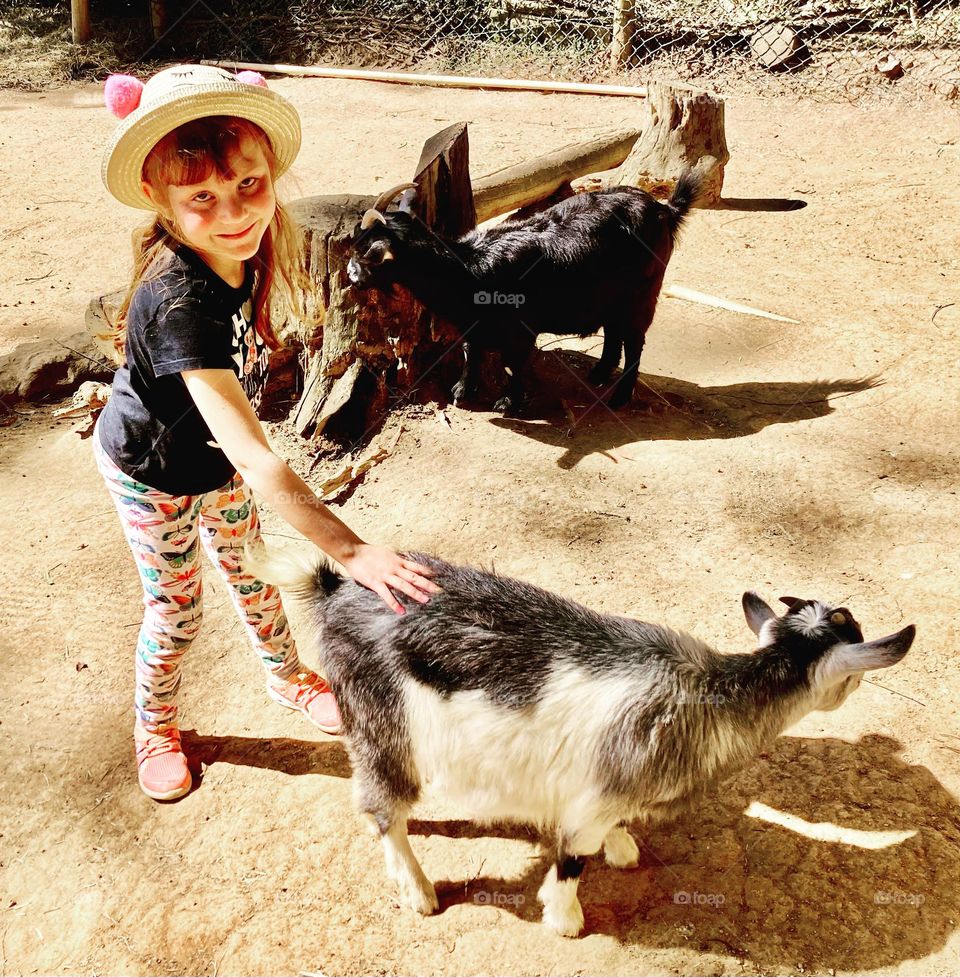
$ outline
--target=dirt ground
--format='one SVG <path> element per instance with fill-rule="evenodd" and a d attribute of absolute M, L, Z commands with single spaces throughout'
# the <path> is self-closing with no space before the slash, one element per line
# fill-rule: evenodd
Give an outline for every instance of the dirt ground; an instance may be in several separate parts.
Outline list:
<path fill-rule="evenodd" d="M 182 708 L 185 745 L 202 775 L 194 792 L 175 804 L 155 804 L 137 789 L 131 737 L 132 652 L 140 616 L 137 575 L 86 442 L 48 406 L 20 408 L 0 431 L 0 632 L 4 675 L 0 692 L 0 969 L 3 973 L 156 974 L 705 974 L 814 973 L 956 974 L 960 969 L 960 739 L 956 609 L 960 514 L 957 501 L 960 289 L 958 112 L 944 105 L 833 105 L 736 99 L 728 103 L 728 208 L 694 213 L 667 280 L 797 318 L 799 326 L 663 299 L 644 352 L 640 401 L 616 417 L 594 403 L 580 381 L 598 343 L 551 345 L 540 363 L 545 392 L 525 419 L 430 406 L 391 421 L 380 439 L 397 447 L 339 511 L 364 537 L 489 566 L 551 588 L 592 607 L 682 627 L 731 651 L 750 647 L 739 604 L 744 589 L 847 603 L 871 638 L 916 622 L 919 638 L 903 663 L 866 684 L 837 712 L 809 716 L 693 815 L 641 834 L 642 867 L 623 873 L 591 859 L 581 886 L 586 935 L 566 941 L 539 926 L 536 891 L 548 861 L 524 829 L 475 827 L 434 797 L 411 824 L 413 846 L 441 895 L 441 914 L 425 920 L 397 907 L 377 846 L 350 807 L 349 768 L 341 744 L 272 704 L 222 586 L 208 571 L 206 629 L 187 659 Z M 80 327 L 87 300 L 124 282 L 135 214 L 110 199 L 98 180 L 100 149 L 113 125 L 92 85 L 33 95 L 0 92 L 0 350 Z M 288 80 L 274 84 L 302 110 L 306 144 L 285 196 L 372 191 L 410 177 L 424 138 L 453 121 L 468 120 L 476 175 L 628 121 L 639 109 L 626 100 L 420 90 L 343 82 Z M 304 468 L 308 456 L 285 429 L 270 428 L 280 451 Z M 805 209 L 770 211 L 768 200 L 804 200 Z M 309 476 L 317 484 L 340 467 L 331 459 Z M 291 532 L 266 510 L 265 527 L 279 537 Z M 561 399 L 581 418 L 572 429 Z"/>

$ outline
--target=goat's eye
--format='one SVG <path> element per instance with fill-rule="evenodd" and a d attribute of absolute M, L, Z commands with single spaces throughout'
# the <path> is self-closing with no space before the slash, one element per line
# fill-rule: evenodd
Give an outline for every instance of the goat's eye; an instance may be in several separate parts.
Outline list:
<path fill-rule="evenodd" d="M 836 611 L 831 614 L 830 620 L 832 624 L 840 626 L 845 625 L 847 622 L 846 616 L 840 611 Z"/>

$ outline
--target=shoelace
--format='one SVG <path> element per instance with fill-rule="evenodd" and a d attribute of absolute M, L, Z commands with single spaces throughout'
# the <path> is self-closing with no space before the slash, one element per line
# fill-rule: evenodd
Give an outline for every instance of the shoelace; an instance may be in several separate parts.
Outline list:
<path fill-rule="evenodd" d="M 297 687 L 294 696 L 294 701 L 300 705 L 301 701 L 305 706 L 309 706 L 316 698 L 331 691 L 327 683 L 314 673 L 308 673 L 297 677 Z"/>
<path fill-rule="evenodd" d="M 145 739 L 137 739 L 136 744 L 136 751 L 138 760 L 150 759 L 171 752 L 181 752 L 179 730 L 162 733 L 151 734 Z"/>

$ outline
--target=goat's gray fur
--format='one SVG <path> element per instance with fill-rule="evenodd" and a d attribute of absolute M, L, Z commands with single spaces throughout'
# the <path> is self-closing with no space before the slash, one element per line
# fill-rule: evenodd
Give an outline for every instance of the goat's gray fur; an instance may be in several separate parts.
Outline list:
<path fill-rule="evenodd" d="M 400 886 L 402 901 L 426 914 L 439 908 L 435 893 L 413 854 L 406 835 L 407 814 L 429 781 L 437 793 L 481 820 L 516 820 L 535 824 L 551 835 L 557 858 L 540 891 L 545 923 L 563 935 L 579 934 L 584 921 L 575 889 L 586 857 L 603 847 L 609 864 L 635 866 L 639 852 L 623 822 L 673 816 L 752 758 L 777 735 L 812 709 L 836 709 L 857 686 L 864 671 L 890 666 L 906 655 L 915 633 L 913 626 L 868 644 L 848 609 L 785 597 L 790 610 L 781 618 L 755 593 L 744 594 L 744 613 L 760 644 L 750 653 L 722 654 L 691 635 L 624 617 L 601 614 L 529 584 L 415 553 L 409 557 L 432 568 L 443 590 L 424 605 L 403 599 L 407 613 L 395 616 L 375 594 L 334 573 L 324 562 L 295 563 L 277 556 L 260 563 L 257 575 L 295 588 L 310 604 L 317 628 L 320 663 L 339 700 L 360 810 L 371 816 L 383 840 L 389 873 Z"/>

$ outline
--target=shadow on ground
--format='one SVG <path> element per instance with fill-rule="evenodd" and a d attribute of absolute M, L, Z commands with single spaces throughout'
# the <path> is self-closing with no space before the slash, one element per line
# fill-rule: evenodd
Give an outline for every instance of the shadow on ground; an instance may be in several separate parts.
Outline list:
<path fill-rule="evenodd" d="M 781 737 L 765 755 L 684 817 L 669 823 L 631 828 L 641 848 L 641 867 L 626 871 L 611 869 L 597 856 L 590 858 L 579 889 L 586 920 L 585 933 L 609 934 L 622 942 L 658 948 L 679 947 L 748 959 L 763 969 L 874 969 L 924 957 L 942 948 L 954 930 L 960 909 L 960 804 L 924 767 L 903 762 L 898 741 L 872 734 L 854 743 L 833 739 Z M 185 735 L 183 744 L 202 764 L 241 763 L 288 773 L 349 777 L 347 755 L 338 741 L 313 744 L 295 740 Z M 493 872 L 471 879 L 435 880 L 443 909 L 456 904 L 492 905 L 538 924 L 541 910 L 535 895 L 550 864 L 546 852 L 519 878 L 504 879 Z M 419 835 L 465 839 L 500 837 L 537 843 L 537 833 L 522 825 L 482 826 L 467 820 L 410 820 L 414 849 Z M 799 820 L 789 827 L 745 814 L 754 801 Z M 848 831 L 847 841 L 824 841 L 812 836 L 825 823 Z M 892 831 L 910 835 L 904 839 L 879 835 Z"/>
<path fill-rule="evenodd" d="M 573 351 L 549 352 L 537 369 L 537 387 L 522 417 L 493 417 L 490 423 L 563 450 L 557 466 L 568 469 L 576 466 L 583 458 L 599 452 L 617 462 L 616 449 L 642 441 L 724 439 L 752 435 L 773 424 L 790 423 L 829 415 L 834 410 L 831 400 L 872 389 L 883 382 L 874 377 L 797 382 L 747 383 L 709 387 L 674 378 L 641 374 L 632 404 L 615 412 L 599 399 L 603 392 L 590 387 L 585 378 L 593 359 Z"/>

